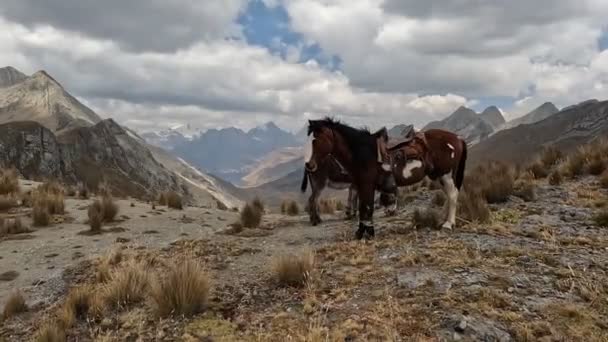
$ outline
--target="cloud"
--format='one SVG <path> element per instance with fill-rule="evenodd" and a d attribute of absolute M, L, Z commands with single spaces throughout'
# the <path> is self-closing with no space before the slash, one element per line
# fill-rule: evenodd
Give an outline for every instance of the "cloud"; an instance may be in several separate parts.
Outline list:
<path fill-rule="evenodd" d="M 143 50 L 172 51 L 186 47 L 200 40 L 213 39 L 220 39 L 230 35 L 239 35 L 240 29 L 235 23 L 235 19 L 245 8 L 247 0 L 175 0 L 171 1 L 157 0 L 107 0 L 103 1 L 89 0 L 58 0 L 48 1 L 26 0 L 3 0 L 0 15 L 10 21 L 20 23 L 31 29 L 35 29 L 41 26 L 47 26 L 104 40 L 111 40 L 123 47 L 139 51 Z"/>
<path fill-rule="evenodd" d="M 415 94 L 369 92 L 351 86 L 349 79 L 342 72 L 326 70 L 313 60 L 303 64 L 293 63 L 282 59 L 262 47 L 247 45 L 243 40 L 228 40 L 202 41 L 175 52 L 138 52 L 121 49 L 121 45 L 109 40 L 100 40 L 49 27 L 28 28 L 17 24 L 0 21 L 3 32 L 12 32 L 6 45 L 25 56 L 25 63 L 15 65 L 30 73 L 43 67 L 70 91 L 81 97 L 102 115 L 116 117 L 119 121 L 138 129 L 164 128 L 178 119 L 204 128 L 229 125 L 248 127 L 273 119 L 287 128 L 299 129 L 307 116 L 322 116 L 333 114 L 348 117 L 349 121 L 376 126 L 380 121 L 389 123 L 412 122 L 419 125 L 440 113 L 444 114 L 452 108 L 467 102 L 464 97 L 451 95 L 420 98 Z M 4 61 L 12 59 L 0 57 Z"/>
<path fill-rule="evenodd" d="M 354 86 L 372 91 L 389 92 L 416 92 L 428 94 L 456 93 L 468 97 L 506 96 L 521 97 L 537 82 L 535 70 L 539 64 L 588 66 L 599 52 L 597 43 L 608 15 L 608 4 L 598 0 L 542 0 L 531 3 L 523 0 L 507 1 L 458 0 L 430 1 L 404 0 L 291 0 L 283 2 L 291 19 L 291 28 L 320 45 L 324 50 L 341 58 L 343 70 Z"/>

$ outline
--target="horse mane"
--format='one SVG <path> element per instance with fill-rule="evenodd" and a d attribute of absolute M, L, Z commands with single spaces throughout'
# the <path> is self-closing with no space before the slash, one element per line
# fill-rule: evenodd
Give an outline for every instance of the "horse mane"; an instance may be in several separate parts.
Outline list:
<path fill-rule="evenodd" d="M 343 123 L 339 120 L 331 117 L 326 117 L 320 120 L 311 120 L 308 129 L 308 134 L 313 132 L 322 127 L 327 127 L 338 132 L 343 138 L 351 151 L 354 159 L 359 161 L 364 162 L 377 157 L 376 142 L 375 136 L 366 127 L 362 128 L 355 128 Z"/>

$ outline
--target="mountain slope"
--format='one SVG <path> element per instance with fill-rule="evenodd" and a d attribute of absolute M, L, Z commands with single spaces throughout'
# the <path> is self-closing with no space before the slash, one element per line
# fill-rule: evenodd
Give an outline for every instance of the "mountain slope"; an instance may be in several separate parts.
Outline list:
<path fill-rule="evenodd" d="M 304 162 L 303 159 L 304 155 L 303 148 L 299 147 L 287 147 L 272 152 L 263 157 L 260 161 L 255 164 L 250 172 L 242 178 L 244 187 L 254 187 L 280 178 L 286 175 L 302 166 Z"/>
<path fill-rule="evenodd" d="M 608 101 L 584 103 L 561 111 L 535 123 L 518 126 L 498 132 L 486 140 L 470 148 L 470 159 L 472 164 L 482 162 L 488 159 L 494 159 L 521 162 L 541 151 L 544 146 L 555 146 L 563 150 L 571 150 L 588 141 L 608 135 Z"/>
<path fill-rule="evenodd" d="M 280 148 L 302 146 L 294 134 L 282 130 L 273 123 L 268 123 L 263 126 L 254 128 L 247 132 L 237 128 L 211 129 L 195 137 L 191 140 L 176 145 L 172 151 L 193 165 L 201 168 L 208 172 L 239 185 L 242 181 L 242 177 L 246 176 L 259 160 L 269 153 Z"/>
<path fill-rule="evenodd" d="M 548 117 L 560 111 L 554 104 L 550 102 L 546 102 L 540 106 L 523 116 L 510 121 L 507 123 L 507 127 L 510 128 L 515 127 L 522 124 L 529 124 L 537 122 L 543 120 Z"/>
<path fill-rule="evenodd" d="M 469 143 L 476 143 L 484 139 L 492 133 L 494 132 L 494 129 L 490 124 L 483 120 L 481 116 L 476 113 L 472 110 L 461 105 L 456 111 L 446 118 L 442 120 L 429 123 L 422 130 L 426 130 L 434 128 L 445 129 L 460 135 Z"/>
<path fill-rule="evenodd" d="M 193 198 L 197 203 L 214 204 L 217 199 L 229 206 L 240 203 L 235 197 L 223 192 L 213 179 L 174 157 L 158 152 L 153 154 L 143 138 L 131 130 L 118 124 L 111 119 L 101 120 L 96 114 L 73 97 L 49 75 L 42 71 L 19 81 L 21 73 L 11 68 L 3 68 L 0 73 L 3 80 L 12 80 L 12 85 L 0 89 L 0 152 L 0 167 L 16 166 L 23 176 L 30 179 L 57 178 L 71 184 L 83 182 L 93 189 L 104 179 L 117 195 L 152 198 L 161 191 L 174 190 L 185 196 L 189 203 Z"/>
<path fill-rule="evenodd" d="M 153 158 L 151 153 L 110 118 L 90 127 L 81 127 L 57 135 L 37 122 L 23 121 L 0 124 L 0 144 L 7 153 L 3 153 L 0 162 L 2 167 L 15 166 L 24 177 L 30 179 L 58 178 L 69 184 L 83 183 L 95 190 L 99 183 L 105 180 L 117 196 L 150 197 L 161 191 L 172 190 L 184 193 L 177 182 L 177 177 L 163 167 Z"/>
<path fill-rule="evenodd" d="M 95 113 L 64 90 L 61 85 L 44 71 L 40 71 L 8 87 L 0 88 L 0 124 L 15 121 L 37 121 L 55 133 L 78 127 L 86 127 L 100 122 L 101 118 Z"/>

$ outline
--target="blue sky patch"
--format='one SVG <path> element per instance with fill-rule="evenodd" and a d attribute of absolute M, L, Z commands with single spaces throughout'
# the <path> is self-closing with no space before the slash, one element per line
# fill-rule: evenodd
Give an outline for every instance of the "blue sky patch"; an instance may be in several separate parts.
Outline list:
<path fill-rule="evenodd" d="M 290 48 L 301 48 L 298 62 L 302 63 L 312 59 L 316 60 L 320 64 L 331 70 L 338 69 L 341 62 L 337 56 L 329 56 L 322 50 L 318 44 L 305 44 L 305 40 L 301 34 L 292 31 L 289 26 L 289 16 L 283 6 L 267 7 L 262 0 L 254 0 L 249 2 L 246 10 L 238 19 L 238 23 L 244 27 L 244 34 L 248 44 L 262 46 L 269 49 L 273 54 L 280 55 L 283 59 L 287 58 Z"/>

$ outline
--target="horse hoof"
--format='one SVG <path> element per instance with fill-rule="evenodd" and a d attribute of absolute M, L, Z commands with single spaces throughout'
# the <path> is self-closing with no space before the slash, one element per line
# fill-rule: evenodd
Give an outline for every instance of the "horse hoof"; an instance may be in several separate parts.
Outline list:
<path fill-rule="evenodd" d="M 367 229 L 366 229 L 368 234 L 371 240 L 372 239 L 375 237 L 375 229 L 372 227 L 367 227 Z"/>
<path fill-rule="evenodd" d="M 357 240 L 361 240 L 363 237 L 365 231 L 361 229 L 358 229 L 355 234 Z"/>
<path fill-rule="evenodd" d="M 451 231 L 453 227 L 453 226 L 450 222 L 446 222 L 440 227 L 443 229 L 449 230 Z"/>

